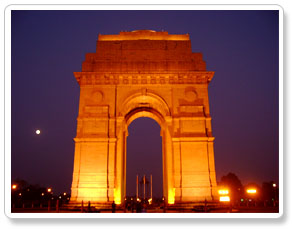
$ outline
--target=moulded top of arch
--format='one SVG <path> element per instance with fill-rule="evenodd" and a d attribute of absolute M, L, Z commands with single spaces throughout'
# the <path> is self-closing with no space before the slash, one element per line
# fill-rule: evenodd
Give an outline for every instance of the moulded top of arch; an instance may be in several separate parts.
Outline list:
<path fill-rule="evenodd" d="M 132 40 L 177 40 L 175 41 L 182 40 L 190 40 L 189 34 L 170 34 L 166 31 L 143 30 L 142 30 L 137 30 L 129 32 L 125 31 L 121 31 L 119 34 L 111 35 L 103 35 L 99 34 L 98 39 L 98 41 L 113 41 Z"/>

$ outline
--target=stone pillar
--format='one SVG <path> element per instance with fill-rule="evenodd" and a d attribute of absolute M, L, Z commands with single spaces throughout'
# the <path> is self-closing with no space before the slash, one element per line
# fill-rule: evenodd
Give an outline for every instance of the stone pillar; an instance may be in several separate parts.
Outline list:
<path fill-rule="evenodd" d="M 71 202 L 91 201 L 92 203 L 97 202 L 108 202 L 108 182 L 107 178 L 108 172 L 107 164 L 108 156 L 109 143 L 109 139 L 81 139 L 75 138 L 76 145 L 73 178 L 71 193 Z"/>
<path fill-rule="evenodd" d="M 117 140 L 115 136 L 115 118 L 110 118 L 110 106 L 111 102 L 108 95 L 112 89 L 107 89 L 108 91 L 104 92 L 99 88 L 89 87 L 86 85 L 81 84 L 79 111 L 79 115 L 77 121 L 77 134 L 75 140 L 75 152 L 73 176 L 71 191 L 71 203 L 75 204 L 79 204 L 83 201 L 88 202 L 89 200 L 92 204 L 99 203 L 107 203 L 114 200 L 115 180 L 115 168 L 116 148 Z"/>
<path fill-rule="evenodd" d="M 125 157 L 124 152 L 125 154 L 125 148 L 126 136 L 127 134 L 125 128 L 125 124 L 124 117 L 119 117 L 116 119 L 117 127 L 117 142 L 115 154 L 116 154 L 115 175 L 115 183 L 114 196 L 114 200 L 116 204 L 121 204 L 123 200 L 124 196 L 124 173 L 125 173 L 124 169 Z"/>

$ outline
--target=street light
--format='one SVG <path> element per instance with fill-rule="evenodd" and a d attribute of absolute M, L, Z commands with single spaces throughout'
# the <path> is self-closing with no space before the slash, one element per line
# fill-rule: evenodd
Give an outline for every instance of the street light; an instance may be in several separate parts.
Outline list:
<path fill-rule="evenodd" d="M 225 195 L 229 194 L 229 190 L 227 189 L 220 189 L 222 190 L 218 190 L 219 195 Z"/>
<path fill-rule="evenodd" d="M 249 194 L 254 194 L 258 191 L 255 189 L 248 189 L 245 191 Z"/>
<path fill-rule="evenodd" d="M 246 189 L 247 196 L 249 200 L 247 202 L 247 206 L 249 206 L 249 202 L 252 202 L 255 207 L 257 204 L 256 202 L 257 192 L 258 191 L 255 187 L 251 187 Z"/>
<path fill-rule="evenodd" d="M 12 188 L 14 191 L 17 187 L 18 186 L 14 184 L 13 186 L 12 184 Z"/>
<path fill-rule="evenodd" d="M 277 186 L 274 182 L 273 185 L 273 187 L 276 187 Z"/>
<path fill-rule="evenodd" d="M 230 197 L 228 196 L 220 196 L 220 199 L 219 197 L 220 202 L 230 202 Z"/>
<path fill-rule="evenodd" d="M 50 193 L 52 190 L 51 188 L 48 188 L 47 191 L 48 192 Z"/>
<path fill-rule="evenodd" d="M 228 196 L 229 192 L 229 190 L 225 188 L 221 189 L 218 190 L 219 197 L 219 201 L 222 202 L 230 202 L 230 197 Z"/>
<path fill-rule="evenodd" d="M 148 198 L 148 203 L 151 204 L 152 204 L 152 198 L 150 198 L 149 200 Z"/>
<path fill-rule="evenodd" d="M 230 202 L 230 197 L 228 196 L 229 192 L 229 190 L 227 189 L 221 189 L 219 190 L 218 191 L 219 197 L 219 201 L 222 202 Z"/>

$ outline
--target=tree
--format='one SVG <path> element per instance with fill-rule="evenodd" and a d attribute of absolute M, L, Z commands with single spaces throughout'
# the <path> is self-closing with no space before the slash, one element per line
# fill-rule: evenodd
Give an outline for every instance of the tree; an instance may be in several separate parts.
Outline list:
<path fill-rule="evenodd" d="M 278 194 L 279 190 L 275 183 L 276 182 L 271 181 L 269 182 L 263 182 L 262 187 L 262 199 L 265 201 L 274 201 L 278 200 Z"/>
<path fill-rule="evenodd" d="M 233 202 L 239 200 L 241 197 L 243 193 L 243 187 L 241 182 L 237 176 L 233 173 L 228 173 L 227 175 L 222 177 L 221 180 L 220 185 L 228 188 L 229 189 L 230 197 Z"/>

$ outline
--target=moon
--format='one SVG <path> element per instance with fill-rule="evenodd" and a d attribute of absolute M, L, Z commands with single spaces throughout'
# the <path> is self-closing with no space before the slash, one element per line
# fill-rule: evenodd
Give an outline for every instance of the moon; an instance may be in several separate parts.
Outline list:
<path fill-rule="evenodd" d="M 40 130 L 38 130 L 40 129 L 36 130 L 36 134 L 39 135 L 40 134 Z"/>

